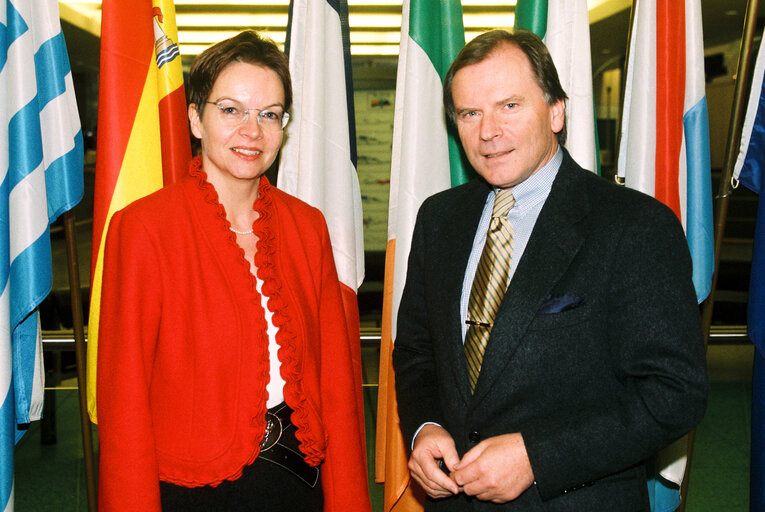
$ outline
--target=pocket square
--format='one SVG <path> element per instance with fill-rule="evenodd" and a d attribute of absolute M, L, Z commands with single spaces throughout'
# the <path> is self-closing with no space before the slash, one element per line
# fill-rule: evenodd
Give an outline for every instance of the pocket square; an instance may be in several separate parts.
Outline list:
<path fill-rule="evenodd" d="M 549 295 L 544 302 L 538 312 L 538 314 L 553 314 L 569 310 L 575 308 L 585 302 L 582 298 L 572 294 L 563 294 L 561 295 Z"/>

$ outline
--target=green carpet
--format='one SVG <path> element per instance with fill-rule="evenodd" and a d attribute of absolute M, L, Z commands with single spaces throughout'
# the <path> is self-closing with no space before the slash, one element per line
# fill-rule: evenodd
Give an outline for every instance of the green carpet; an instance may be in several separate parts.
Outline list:
<path fill-rule="evenodd" d="M 698 428 L 690 475 L 690 486 L 686 512 L 748 512 L 751 378 L 747 370 L 746 350 L 731 362 L 730 354 L 733 349 L 724 347 L 710 351 L 710 373 L 713 379 L 706 416 Z M 75 390 L 57 390 L 55 394 L 56 418 L 56 444 L 43 445 L 40 441 L 40 423 L 34 423 L 16 447 L 15 511 L 20 512 L 38 512 L 87 511 L 86 485 L 79 426 L 79 407 Z M 377 387 L 377 348 L 366 347 L 364 351 L 365 409 L 367 420 L 367 450 L 369 458 L 370 490 L 375 512 L 382 510 L 382 487 L 373 482 L 375 436 L 374 431 Z"/>

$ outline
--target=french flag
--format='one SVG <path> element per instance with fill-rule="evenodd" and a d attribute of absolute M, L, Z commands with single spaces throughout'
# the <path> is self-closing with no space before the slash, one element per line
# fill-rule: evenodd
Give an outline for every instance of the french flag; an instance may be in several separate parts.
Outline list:
<path fill-rule="evenodd" d="M 699 0 L 636 0 L 629 54 L 617 174 L 627 186 L 655 197 L 673 210 L 684 226 L 693 261 L 693 281 L 699 303 L 707 297 L 711 288 L 714 260 L 711 182 L 707 104 L 705 92 L 701 7 Z"/>
<path fill-rule="evenodd" d="M 290 0 L 285 50 L 288 56 L 293 89 L 293 104 L 288 132 L 280 156 L 277 184 L 279 188 L 321 210 L 327 224 L 343 300 L 355 379 L 359 439 L 365 440 L 365 425 L 362 389 L 360 330 L 357 291 L 364 278 L 363 222 L 360 187 L 356 167 L 357 160 L 354 104 L 347 0 Z M 336 506 L 324 503 L 329 510 Z"/>
<path fill-rule="evenodd" d="M 699 304 L 710 294 L 714 263 L 714 247 L 708 117 L 705 91 L 702 21 L 700 0 L 635 0 L 628 60 L 617 174 L 624 184 L 654 197 L 672 209 L 683 224 L 693 262 L 693 282 Z M 657 473 L 649 481 L 652 511 L 673 510 L 680 505 L 680 490 L 687 463 L 687 440 L 682 438 L 656 455 L 655 465 Z"/>
<path fill-rule="evenodd" d="M 364 278 L 363 224 L 360 189 L 356 167 L 356 138 L 347 0 L 290 0 L 285 51 L 288 55 L 293 89 L 293 103 L 288 134 L 280 155 L 277 186 L 322 211 L 329 230 L 338 277 L 341 283 L 351 339 L 359 340 L 357 291 Z"/>

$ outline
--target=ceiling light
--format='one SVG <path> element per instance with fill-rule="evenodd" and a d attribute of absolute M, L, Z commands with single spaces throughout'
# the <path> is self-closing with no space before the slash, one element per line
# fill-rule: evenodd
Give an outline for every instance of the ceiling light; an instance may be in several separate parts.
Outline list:
<path fill-rule="evenodd" d="M 248 13 L 230 14 L 205 13 L 203 14 L 176 14 L 176 25 L 181 32 L 185 29 L 198 28 L 218 27 L 222 28 L 231 27 L 237 28 L 250 27 L 275 27 L 283 29 L 287 24 L 287 14 L 252 14 Z"/>
<path fill-rule="evenodd" d="M 279 44 L 284 44 L 290 0 L 175 0 L 178 41 L 185 55 L 195 56 L 209 46 L 237 34 L 243 29 L 252 28 L 264 34 Z M 401 10 L 402 0 L 348 0 L 351 47 L 354 55 L 397 55 L 401 30 Z M 514 7 L 517 0 L 463 0 L 464 14 L 463 19 L 467 41 L 492 28 L 511 28 L 514 23 Z M 100 36 L 101 0 L 59 0 L 61 18 L 96 35 Z"/>

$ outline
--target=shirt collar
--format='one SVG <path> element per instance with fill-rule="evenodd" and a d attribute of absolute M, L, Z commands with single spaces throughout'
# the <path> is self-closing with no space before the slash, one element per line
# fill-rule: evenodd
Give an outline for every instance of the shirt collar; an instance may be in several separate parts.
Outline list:
<path fill-rule="evenodd" d="M 548 196 L 563 159 L 563 152 L 560 146 L 559 146 L 551 159 L 540 169 L 512 189 L 515 202 L 514 210 L 518 211 L 530 208 L 540 201 L 544 201 Z"/>

